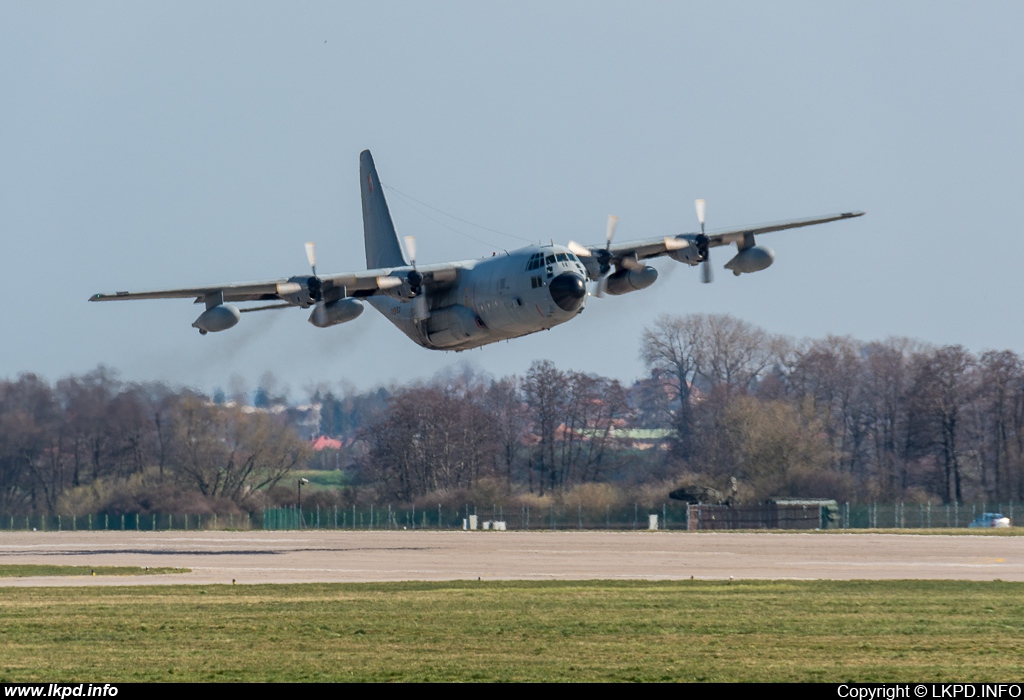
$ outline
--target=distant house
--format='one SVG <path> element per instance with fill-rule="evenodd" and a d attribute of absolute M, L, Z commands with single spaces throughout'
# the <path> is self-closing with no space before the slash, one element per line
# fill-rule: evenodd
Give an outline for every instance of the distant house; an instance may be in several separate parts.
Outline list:
<path fill-rule="evenodd" d="M 338 450 L 342 448 L 342 441 L 328 437 L 324 435 L 321 435 L 312 442 L 312 446 L 314 450 L 319 451 L 330 449 Z"/>

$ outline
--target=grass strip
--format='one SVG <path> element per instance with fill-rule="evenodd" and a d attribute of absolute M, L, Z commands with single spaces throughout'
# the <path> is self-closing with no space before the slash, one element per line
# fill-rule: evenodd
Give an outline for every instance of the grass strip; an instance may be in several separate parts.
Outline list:
<path fill-rule="evenodd" d="M 146 681 L 855 681 L 1003 681 L 1024 676 L 1024 584 L 1004 582 L 918 581 L 684 581 L 474 582 L 55 588 L 11 588 L 0 594 L 0 682 L 65 680 Z"/>
<path fill-rule="evenodd" d="M 73 566 L 20 564 L 18 565 L 0 565 L 0 577 L 68 576 L 128 576 L 187 573 L 192 570 L 185 568 L 163 567 L 108 566 Z"/>

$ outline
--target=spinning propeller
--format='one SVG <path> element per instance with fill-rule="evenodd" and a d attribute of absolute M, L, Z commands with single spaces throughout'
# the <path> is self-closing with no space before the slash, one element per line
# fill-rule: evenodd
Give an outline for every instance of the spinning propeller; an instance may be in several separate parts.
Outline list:
<path fill-rule="evenodd" d="M 312 270 L 312 275 L 307 281 L 307 286 L 310 298 L 318 304 L 323 304 L 323 286 L 322 282 L 316 273 L 316 267 L 315 244 L 308 241 L 305 245 L 306 256 Z"/>
<path fill-rule="evenodd" d="M 697 217 L 701 227 L 701 233 L 694 239 L 694 243 L 701 257 L 702 263 L 702 282 L 709 283 L 713 281 L 713 273 L 710 264 L 709 243 L 709 239 L 705 234 L 705 224 L 706 204 L 704 199 L 697 199 L 695 202 Z"/>
<path fill-rule="evenodd" d="M 579 257 L 589 257 L 594 256 L 599 267 L 599 275 L 597 280 L 595 296 L 602 297 L 604 289 L 605 281 L 611 269 L 612 255 L 610 251 L 610 247 L 618 219 L 615 215 L 609 215 L 606 231 L 606 247 L 593 253 L 589 249 L 573 241 L 568 242 L 567 248 Z"/>
<path fill-rule="evenodd" d="M 428 302 L 425 291 L 423 287 L 423 278 L 422 274 L 418 272 L 416 265 L 416 242 L 414 236 L 406 236 L 404 239 L 407 251 L 413 270 L 408 273 L 407 278 L 410 288 L 410 292 L 414 295 L 414 309 L 413 318 L 418 321 L 426 320 L 430 316 Z"/>

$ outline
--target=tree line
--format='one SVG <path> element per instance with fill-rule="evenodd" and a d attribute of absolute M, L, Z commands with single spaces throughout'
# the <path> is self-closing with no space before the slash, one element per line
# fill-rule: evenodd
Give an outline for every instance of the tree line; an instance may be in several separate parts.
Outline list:
<path fill-rule="evenodd" d="M 160 384 L 123 382 L 108 367 L 49 383 L 31 373 L 0 382 L 0 513 L 175 512 L 237 512 L 290 501 L 293 491 L 281 482 L 294 469 L 343 468 L 345 492 L 310 491 L 310 498 L 334 503 L 363 501 L 440 502 L 455 499 L 620 499 L 642 492 L 661 500 L 676 485 L 697 484 L 733 491 L 740 500 L 756 501 L 775 496 L 829 497 L 853 501 L 1003 501 L 1024 499 L 1024 361 L 1012 350 L 973 353 L 960 346 L 933 346 L 901 337 L 867 343 L 849 337 L 797 340 L 779 336 L 728 315 L 661 316 L 643 333 L 638 350 L 648 373 L 632 384 L 535 361 L 524 374 L 497 378 L 469 373 L 363 392 L 316 390 L 309 399 L 319 410 L 320 432 L 344 442 L 331 458 L 315 451 L 283 406 L 288 393 L 268 380 L 254 394 L 252 407 L 242 402 Z"/>

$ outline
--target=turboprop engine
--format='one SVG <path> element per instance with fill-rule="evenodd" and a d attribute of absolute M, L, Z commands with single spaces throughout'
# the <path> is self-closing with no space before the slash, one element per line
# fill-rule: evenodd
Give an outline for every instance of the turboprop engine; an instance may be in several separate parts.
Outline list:
<path fill-rule="evenodd" d="M 201 335 L 205 335 L 209 332 L 219 332 L 230 328 L 236 325 L 240 318 L 240 311 L 234 306 L 223 304 L 210 307 L 193 322 L 192 327 L 197 328 Z"/>
<path fill-rule="evenodd" d="M 733 271 L 734 275 L 738 276 L 743 273 L 750 273 L 762 270 L 768 267 L 774 262 L 775 254 L 773 250 L 765 246 L 752 246 L 741 251 L 728 262 L 724 267 Z"/>
<path fill-rule="evenodd" d="M 319 328 L 324 328 L 350 321 L 358 317 L 364 310 L 364 304 L 356 298 L 343 298 L 325 304 L 317 305 L 308 319 L 310 323 Z"/>
<path fill-rule="evenodd" d="M 606 278 L 604 282 L 604 291 L 612 295 L 620 295 L 646 288 L 653 284 L 658 279 L 658 273 L 656 269 L 650 266 L 644 266 L 638 269 L 620 269 Z"/>

